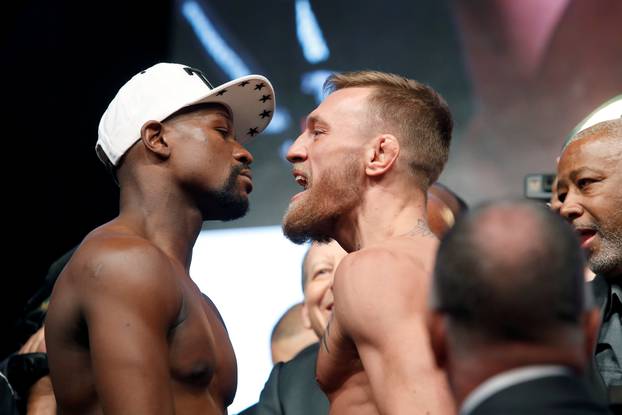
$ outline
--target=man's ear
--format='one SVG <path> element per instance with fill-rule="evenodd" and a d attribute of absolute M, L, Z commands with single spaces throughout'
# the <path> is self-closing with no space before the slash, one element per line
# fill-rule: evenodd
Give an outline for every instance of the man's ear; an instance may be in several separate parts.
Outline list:
<path fill-rule="evenodd" d="M 383 134 L 376 137 L 371 141 L 371 145 L 366 151 L 366 162 L 365 171 L 368 176 L 378 176 L 383 174 L 391 168 L 396 161 L 400 151 L 400 146 L 396 137 L 390 134 Z"/>
<path fill-rule="evenodd" d="M 583 327 L 584 335 L 586 340 L 585 347 L 585 352 L 588 358 L 588 361 L 591 361 L 595 351 L 597 341 L 601 323 L 601 315 L 600 311 L 596 306 L 584 313 L 583 323 Z"/>
<path fill-rule="evenodd" d="M 446 319 L 444 315 L 434 310 L 426 312 L 426 324 L 429 336 L 430 343 L 435 359 L 437 366 L 442 369 L 447 365 L 447 344 Z"/>
<path fill-rule="evenodd" d="M 303 303 L 301 310 L 303 326 L 308 329 L 312 329 L 311 323 L 309 315 L 309 311 L 307 306 L 306 303 Z"/>
<path fill-rule="evenodd" d="M 150 120 L 143 125 L 141 129 L 141 140 L 148 151 L 161 159 L 167 159 L 170 155 L 170 146 L 164 135 L 164 127 L 161 122 Z"/>

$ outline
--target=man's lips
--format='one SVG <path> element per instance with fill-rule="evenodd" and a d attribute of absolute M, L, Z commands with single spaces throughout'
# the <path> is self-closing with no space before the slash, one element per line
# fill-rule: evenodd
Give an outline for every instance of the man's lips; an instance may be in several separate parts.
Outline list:
<path fill-rule="evenodd" d="M 307 177 L 308 176 L 301 171 L 302 170 L 294 169 L 292 172 L 296 182 L 297 183 L 303 187 L 302 191 L 297 193 L 291 198 L 290 202 L 292 202 L 298 198 L 308 189 L 309 185 Z"/>
<path fill-rule="evenodd" d="M 247 184 L 247 191 L 248 193 L 252 192 L 253 187 L 252 182 L 252 176 L 251 172 L 247 170 L 248 171 L 244 171 L 240 172 L 238 176 L 244 178 L 248 182 Z"/>
<path fill-rule="evenodd" d="M 250 170 L 242 170 L 239 174 L 240 176 L 244 176 L 248 178 L 252 181 L 252 174 Z"/>
<path fill-rule="evenodd" d="M 290 202 L 291 203 L 298 199 L 298 198 L 302 197 L 302 196 L 306 191 L 307 190 L 303 190 L 295 194 L 291 197 Z"/>
<path fill-rule="evenodd" d="M 587 247 L 593 239 L 597 232 L 597 230 L 592 228 L 588 228 L 582 227 L 584 228 L 576 228 L 575 230 L 580 240 L 581 246 L 583 248 Z"/>

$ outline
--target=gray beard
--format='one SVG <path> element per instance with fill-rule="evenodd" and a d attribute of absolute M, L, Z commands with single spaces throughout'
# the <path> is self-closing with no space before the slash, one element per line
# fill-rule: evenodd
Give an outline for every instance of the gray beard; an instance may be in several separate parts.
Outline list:
<path fill-rule="evenodd" d="M 599 274 L 607 275 L 622 267 L 622 234 L 599 229 L 601 240 L 601 246 L 598 252 L 593 253 L 589 256 L 588 263 L 590 268 L 594 273 Z"/>

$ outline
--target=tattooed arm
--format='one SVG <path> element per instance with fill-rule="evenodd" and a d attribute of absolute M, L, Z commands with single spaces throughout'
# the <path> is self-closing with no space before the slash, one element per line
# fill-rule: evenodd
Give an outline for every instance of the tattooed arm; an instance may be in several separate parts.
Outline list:
<path fill-rule="evenodd" d="M 429 276 L 423 263 L 418 261 L 416 256 L 402 255 L 400 249 L 384 248 L 369 248 L 347 256 L 340 265 L 334 280 L 335 307 L 333 317 L 322 344 L 323 361 L 318 363 L 318 371 L 321 364 L 332 365 L 332 375 L 339 379 L 339 365 L 359 365 L 368 381 L 376 408 L 380 414 L 448 414 L 454 411 L 449 397 L 445 380 L 434 364 L 425 327 L 424 314 L 427 298 Z M 357 354 L 359 359 L 353 360 L 347 358 L 348 353 Z"/>

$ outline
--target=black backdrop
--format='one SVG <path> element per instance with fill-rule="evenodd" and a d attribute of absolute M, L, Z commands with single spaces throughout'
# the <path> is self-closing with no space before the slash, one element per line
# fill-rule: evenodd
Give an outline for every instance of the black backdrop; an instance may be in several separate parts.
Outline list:
<path fill-rule="evenodd" d="M 130 75 L 167 57 L 171 9 L 169 2 L 148 0 L 84 2 L 33 0 L 14 3 L 11 10 L 3 12 L 2 45 L 3 88 L 2 141 L 4 242 L 2 284 L 2 327 L 0 333 L 3 348 L 12 347 L 11 323 L 44 277 L 50 264 L 80 241 L 88 231 L 116 215 L 118 190 L 96 157 L 94 150 L 99 119 L 107 104 L 118 88 Z"/>

